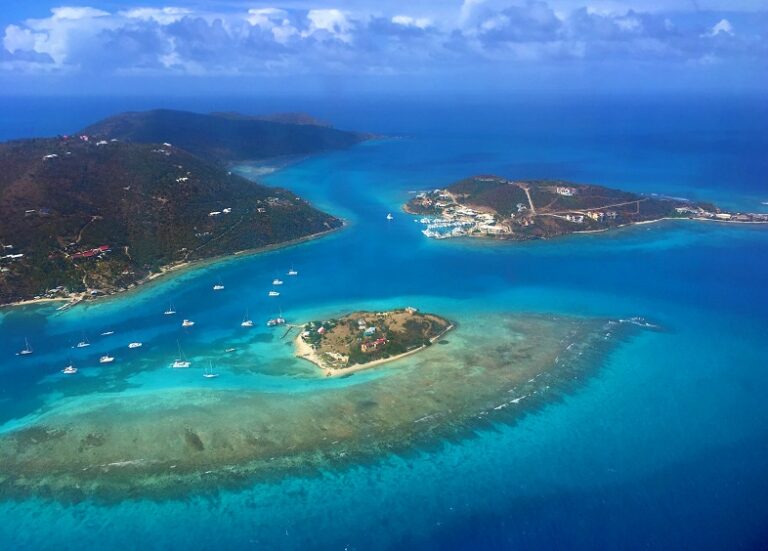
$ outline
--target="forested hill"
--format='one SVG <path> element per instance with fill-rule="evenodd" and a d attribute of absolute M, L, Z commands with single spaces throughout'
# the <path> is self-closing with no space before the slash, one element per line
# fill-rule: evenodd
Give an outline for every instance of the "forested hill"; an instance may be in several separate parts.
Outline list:
<path fill-rule="evenodd" d="M 201 114 L 174 110 L 153 110 L 140 112 L 127 112 L 110 117 L 83 129 L 81 133 L 99 138 L 146 143 L 171 143 L 205 159 L 223 162 L 230 162 L 293 155 L 303 155 L 346 148 L 369 139 L 370 135 L 340 130 L 318 124 L 307 124 L 309 119 L 296 116 L 279 115 L 273 120 L 239 115 L 235 113 Z"/>
<path fill-rule="evenodd" d="M 315 209 L 288 191 L 260 186 L 174 146 L 89 139 L 74 137 L 16 141 L 0 144 L 0 298 L 0 304 L 38 296 L 57 295 L 78 291 L 111 292 L 127 287 L 162 266 L 178 261 L 193 260 L 284 242 L 340 226 L 342 221 Z"/>

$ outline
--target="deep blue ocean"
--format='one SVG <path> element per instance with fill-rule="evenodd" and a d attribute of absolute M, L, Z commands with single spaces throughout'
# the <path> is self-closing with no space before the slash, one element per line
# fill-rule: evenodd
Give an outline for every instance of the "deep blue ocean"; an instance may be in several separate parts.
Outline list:
<path fill-rule="evenodd" d="M 497 312 L 619 317 L 642 315 L 665 329 L 642 333 L 620 344 L 584 384 L 514 424 L 479 428 L 473 436 L 312 476 L 291 475 L 238 489 L 165 500 L 131 497 L 111 503 L 0 496 L 0 549 L 232 548 L 289 549 L 766 549 L 768 538 L 768 228 L 683 221 L 633 227 L 610 233 L 528 243 L 427 240 L 400 207 L 411 191 L 445 186 L 465 176 L 489 172 L 512 178 L 554 178 L 716 202 L 725 207 L 754 212 L 768 212 L 768 103 L 760 97 L 646 96 L 561 96 L 536 97 L 348 98 L 342 100 L 290 98 L 0 98 L 0 140 L 72 132 L 116 111 L 168 107 L 201 111 L 307 111 L 341 128 L 374 132 L 389 136 L 348 150 L 310 157 L 270 172 L 271 163 L 239 169 L 270 185 L 286 187 L 350 223 L 343 231 L 302 245 L 189 270 L 120 297 L 58 313 L 50 306 L 0 310 L 0 432 L 20 427 L 43 409 L 80 407 L 76 402 L 109 393 L 95 385 L 78 393 L 50 391 L 51 386 L 68 384 L 58 374 L 79 338 L 110 328 L 123 340 L 143 340 L 148 354 L 173 355 L 178 332 L 160 314 L 170 302 L 209 330 L 183 339 L 186 352 L 193 358 L 238 326 L 245 304 L 254 319 L 273 317 L 275 306 L 265 298 L 266 284 L 289 266 L 300 270 L 301 283 L 285 289 L 279 307 L 290 317 L 301 320 L 351 307 L 381 308 L 408 303 L 457 316 Z M 291 362 L 265 344 L 256 346 L 253 374 L 228 376 L 225 364 L 216 385 L 291 393 L 312 391 L 312 385 L 280 371 Z M 131 392 L 170 395 L 176 385 L 203 387 L 201 377 L 160 370 L 135 377 Z M 112 346 L 94 339 L 94 346 L 77 360 L 84 366 Z M 35 358 L 15 357 L 26 336 L 34 342 Z M 214 301 L 207 289 L 215 281 L 225 281 L 227 290 Z M 365 384 L 367 374 L 339 384 Z"/>

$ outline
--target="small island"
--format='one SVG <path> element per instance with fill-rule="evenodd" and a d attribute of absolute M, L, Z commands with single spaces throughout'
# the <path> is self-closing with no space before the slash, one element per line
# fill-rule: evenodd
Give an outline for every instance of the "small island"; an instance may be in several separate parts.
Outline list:
<path fill-rule="evenodd" d="M 340 318 L 306 323 L 295 341 L 297 357 L 309 360 L 325 371 L 326 376 L 342 375 L 398 359 L 424 349 L 440 338 L 453 327 L 452 322 L 433 314 L 421 313 L 415 308 L 408 307 L 403 309 L 380 312 L 357 311 Z"/>
<path fill-rule="evenodd" d="M 419 193 L 404 206 L 405 212 L 423 216 L 419 221 L 425 226 L 423 233 L 429 238 L 476 237 L 521 240 L 556 237 L 569 234 L 598 232 L 629 225 L 647 223 L 668 219 L 686 219 L 741 223 L 768 223 L 768 214 L 727 212 L 711 204 L 689 201 L 685 199 L 653 195 L 647 196 L 594 185 L 575 184 L 561 181 L 515 181 L 496 176 L 477 176 L 462 180 L 446 188 Z"/>

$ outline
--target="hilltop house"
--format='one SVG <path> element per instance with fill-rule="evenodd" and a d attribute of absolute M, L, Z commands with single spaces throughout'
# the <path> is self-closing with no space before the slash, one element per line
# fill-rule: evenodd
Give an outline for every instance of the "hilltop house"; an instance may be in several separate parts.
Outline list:
<path fill-rule="evenodd" d="M 374 341 L 362 343 L 361 348 L 362 353 L 370 353 L 375 351 L 382 347 L 387 342 L 385 338 L 381 337 Z"/>

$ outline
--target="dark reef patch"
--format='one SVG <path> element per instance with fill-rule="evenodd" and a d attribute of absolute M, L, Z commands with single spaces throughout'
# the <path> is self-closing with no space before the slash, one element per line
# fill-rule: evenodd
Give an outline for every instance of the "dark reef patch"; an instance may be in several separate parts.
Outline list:
<path fill-rule="evenodd" d="M 204 451 L 205 447 L 201 439 L 198 434 L 190 429 L 187 429 L 184 434 L 185 442 L 186 440 L 187 445 L 197 451 Z"/>

